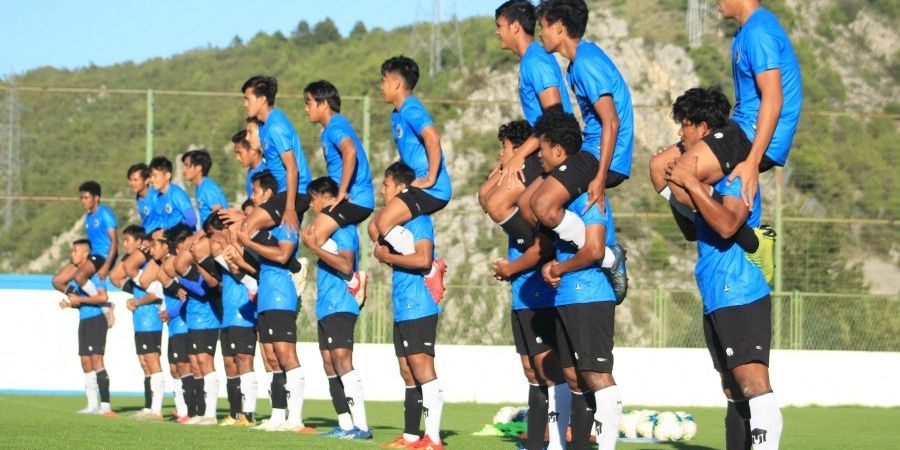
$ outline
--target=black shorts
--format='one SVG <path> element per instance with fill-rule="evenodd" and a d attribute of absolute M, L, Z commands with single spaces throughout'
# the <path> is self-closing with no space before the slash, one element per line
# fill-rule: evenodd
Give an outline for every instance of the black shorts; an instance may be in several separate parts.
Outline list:
<path fill-rule="evenodd" d="M 740 163 L 746 160 L 749 155 L 752 144 L 738 124 L 730 119 L 724 128 L 716 129 L 702 139 L 709 147 L 717 159 L 723 174 L 727 175 Z"/>
<path fill-rule="evenodd" d="M 360 206 L 347 201 L 343 201 L 331 208 L 323 209 L 322 212 L 336 221 L 339 227 L 343 227 L 347 225 L 353 225 L 361 223 L 369 217 L 373 211 L 373 209 Z"/>
<path fill-rule="evenodd" d="M 185 363 L 189 362 L 189 338 L 188 333 L 184 333 L 168 337 L 168 350 L 167 354 L 169 363 Z"/>
<path fill-rule="evenodd" d="M 560 357 L 563 367 L 570 367 L 574 366 L 580 371 L 591 371 L 605 373 L 611 373 L 613 368 L 613 349 L 615 302 L 609 301 L 603 301 L 594 303 L 574 304 L 557 307 L 560 327 L 558 337 L 558 342 Z"/>
<path fill-rule="evenodd" d="M 243 327 L 231 326 L 220 329 L 220 342 L 223 356 L 229 356 L 233 357 L 237 354 L 244 354 L 255 355 L 256 345 L 257 339 L 254 327 Z"/>
<path fill-rule="evenodd" d="M 525 180 L 524 185 L 528 186 L 536 179 L 543 175 L 543 168 L 540 161 L 539 152 L 534 152 L 526 157 L 522 168 Z"/>
<path fill-rule="evenodd" d="M 136 352 L 137 355 L 142 355 L 150 353 L 161 353 L 161 345 L 162 331 L 152 331 L 148 332 L 134 332 L 134 340 Z"/>
<path fill-rule="evenodd" d="M 439 199 L 427 193 L 421 189 L 413 186 L 409 186 L 399 193 L 397 197 L 406 204 L 413 218 L 423 215 L 430 215 L 446 207 L 449 201 Z"/>
<path fill-rule="evenodd" d="M 260 206 L 272 219 L 276 225 L 280 225 L 283 218 L 282 216 L 285 209 L 287 196 L 285 191 L 272 196 L 267 202 Z M 302 193 L 297 193 L 295 197 L 295 210 L 297 214 L 298 224 L 302 223 L 304 213 L 309 209 L 310 201 L 309 195 Z"/>
<path fill-rule="evenodd" d="M 297 313 L 293 311 L 283 310 L 267 310 L 259 314 L 257 321 L 257 328 L 259 335 L 259 341 L 262 343 L 287 342 L 297 342 L 297 324 L 296 326 Z"/>
<path fill-rule="evenodd" d="M 401 357 L 420 353 L 424 353 L 434 356 L 435 352 L 434 348 L 436 337 L 438 318 L 438 314 L 424 317 L 417 319 L 395 322 L 393 326 L 393 338 L 396 356 Z"/>
<path fill-rule="evenodd" d="M 769 295 L 749 304 L 718 309 L 703 316 L 703 325 L 706 342 L 715 369 L 720 372 L 733 369 L 738 366 L 753 362 L 761 363 L 768 366 L 771 337 L 771 300 Z"/>
<path fill-rule="evenodd" d="M 517 354 L 532 356 L 543 353 L 556 347 L 556 340 L 557 334 L 556 329 L 557 315 L 556 308 L 547 308 L 512 310 L 511 317 L 512 334 Z"/>
<path fill-rule="evenodd" d="M 100 270 L 99 269 L 103 266 L 106 261 L 106 257 L 103 255 L 91 254 L 88 258 L 94 267 L 95 272 Z M 109 266 L 112 267 L 115 265 L 115 256 Z"/>
<path fill-rule="evenodd" d="M 204 353 L 214 356 L 216 353 L 216 347 L 219 336 L 219 329 L 202 329 L 198 330 L 189 330 L 188 334 L 189 340 L 189 346 L 188 353 L 191 355 L 196 355 Z"/>
<path fill-rule="evenodd" d="M 104 313 L 100 315 L 79 321 L 78 332 L 78 338 L 79 356 L 85 356 L 97 354 L 102 355 L 105 353 L 105 349 L 108 327 L 108 323 Z"/>
<path fill-rule="evenodd" d="M 764 173 L 779 165 L 779 164 L 772 160 L 767 156 L 763 155 L 758 167 L 759 173 Z"/>
<path fill-rule="evenodd" d="M 332 350 L 338 348 L 348 349 L 352 351 L 354 343 L 354 334 L 355 326 L 358 316 L 350 313 L 335 313 L 327 316 L 317 322 L 319 346 L 319 350 Z"/>

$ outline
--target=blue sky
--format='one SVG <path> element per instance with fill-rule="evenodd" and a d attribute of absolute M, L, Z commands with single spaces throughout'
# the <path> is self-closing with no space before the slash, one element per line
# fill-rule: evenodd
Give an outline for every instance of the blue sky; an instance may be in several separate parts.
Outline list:
<path fill-rule="evenodd" d="M 431 15 L 432 0 L 272 0 L 257 2 L 234 0 L 87 0 L 83 1 L 47 0 L 30 0 L 4 6 L 4 37 L 0 41 L 0 78 L 38 67 L 78 68 L 92 64 L 104 66 L 130 60 L 140 62 L 155 57 L 166 57 L 200 47 L 226 47 L 236 34 L 246 41 L 262 30 L 270 34 L 279 30 L 288 37 L 302 19 L 312 25 L 329 16 L 345 36 L 359 19 L 370 28 L 379 27 L 388 29 L 408 24 Z M 493 15 L 493 9 L 503 1 L 469 0 L 443 0 L 445 16 L 454 10 L 460 19 L 476 15 Z"/>

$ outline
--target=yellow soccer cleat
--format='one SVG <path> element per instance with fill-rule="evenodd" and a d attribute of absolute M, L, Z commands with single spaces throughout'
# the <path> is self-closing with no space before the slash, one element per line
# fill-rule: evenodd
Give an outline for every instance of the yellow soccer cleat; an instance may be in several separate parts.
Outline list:
<path fill-rule="evenodd" d="M 767 283 L 771 283 L 774 277 L 775 269 L 774 251 L 777 234 L 773 228 L 764 224 L 757 228 L 752 229 L 758 238 L 759 244 L 757 251 L 753 253 L 745 253 L 746 259 L 759 267 Z"/>
<path fill-rule="evenodd" d="M 236 424 L 236 420 L 232 417 L 229 415 L 224 419 L 218 422 L 218 426 L 224 426 L 222 427 L 229 426 L 235 426 Z"/>

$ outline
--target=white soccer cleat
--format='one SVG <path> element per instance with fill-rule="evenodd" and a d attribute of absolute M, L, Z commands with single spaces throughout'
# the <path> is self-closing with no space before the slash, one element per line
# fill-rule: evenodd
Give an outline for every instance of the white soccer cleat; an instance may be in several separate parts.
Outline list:
<path fill-rule="evenodd" d="M 76 412 L 79 414 L 86 414 L 91 415 L 98 414 L 99 409 L 97 408 L 86 407 Z"/>
<path fill-rule="evenodd" d="M 252 427 L 252 429 L 262 431 L 273 431 L 274 428 L 278 428 L 287 422 L 283 420 L 275 420 L 271 419 L 266 419 L 261 421 L 259 425 Z"/>
<path fill-rule="evenodd" d="M 198 425 L 202 426 L 217 425 L 218 423 L 217 419 L 214 417 L 198 416 L 193 419 L 197 419 L 192 423 L 189 422 L 189 424 Z"/>

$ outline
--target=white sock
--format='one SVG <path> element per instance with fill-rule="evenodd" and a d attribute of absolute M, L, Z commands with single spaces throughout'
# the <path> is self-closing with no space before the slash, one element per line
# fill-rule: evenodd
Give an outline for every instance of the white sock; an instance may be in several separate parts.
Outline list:
<path fill-rule="evenodd" d="M 423 413 L 425 420 L 425 434 L 429 436 L 434 443 L 441 442 L 440 437 L 440 423 L 443 405 L 443 398 L 442 389 L 439 381 L 436 377 L 435 379 L 426 383 L 421 385 L 422 389 L 423 403 Z"/>
<path fill-rule="evenodd" d="M 568 429 L 571 406 L 571 391 L 566 383 L 548 386 L 548 399 L 549 439 L 548 450 L 564 450 L 566 447 L 565 441 L 567 427 Z"/>
<path fill-rule="evenodd" d="M 304 398 L 305 380 L 302 367 L 300 366 L 285 372 L 286 380 L 287 378 L 285 387 L 287 391 L 288 417 L 288 423 L 294 427 L 302 425 L 302 410 Z"/>
<path fill-rule="evenodd" d="M 748 401 L 751 415 L 750 422 L 750 435 L 751 441 L 755 450 L 778 449 L 783 426 L 783 418 L 775 398 L 774 393 L 770 392 L 753 398 Z"/>
<path fill-rule="evenodd" d="M 257 389 L 258 389 L 255 372 L 251 371 L 240 375 L 240 385 L 242 397 L 242 408 L 244 413 L 255 413 L 257 400 Z"/>
<path fill-rule="evenodd" d="M 98 405 L 98 386 L 96 376 L 96 372 L 91 371 L 84 374 L 85 376 L 85 391 L 87 399 L 87 407 L 90 409 L 97 409 Z"/>
<path fill-rule="evenodd" d="M 94 283 L 89 279 L 88 279 L 85 283 L 80 286 L 81 288 L 87 295 L 92 297 L 98 295 L 98 291 Z"/>
<path fill-rule="evenodd" d="M 427 278 L 434 277 L 437 272 L 437 265 L 433 262 L 430 269 L 426 275 L 424 276 Z"/>
<path fill-rule="evenodd" d="M 109 402 L 101 402 L 100 405 L 100 411 L 102 412 L 106 412 L 111 411 L 111 406 Z"/>
<path fill-rule="evenodd" d="M 337 242 L 330 238 L 326 241 L 325 241 L 321 247 L 324 251 L 329 253 L 336 254 L 337 254 Z"/>
<path fill-rule="evenodd" d="M 384 237 L 384 240 L 392 246 L 394 250 L 403 255 L 411 255 L 415 253 L 415 246 L 413 234 L 403 226 L 397 225 L 392 228 Z"/>
<path fill-rule="evenodd" d="M 157 372 L 150 375 L 150 383 L 152 396 L 151 405 L 151 411 L 156 414 L 162 414 L 162 406 L 164 394 L 164 380 L 162 372 Z"/>
<path fill-rule="evenodd" d="M 174 400 L 175 398 L 176 416 L 183 417 L 187 415 L 187 406 L 183 396 L 183 386 L 182 381 L 180 377 L 173 378 Z"/>
<path fill-rule="evenodd" d="M 144 269 L 139 269 L 139 270 L 136 276 L 131 278 L 134 283 L 138 286 L 140 287 L 140 279 L 142 276 L 144 271 L 142 270 Z"/>
<path fill-rule="evenodd" d="M 206 408 L 204 416 L 214 418 L 216 417 L 216 411 L 218 396 L 218 386 L 219 382 L 216 371 L 213 371 L 203 377 L 204 381 L 204 392 L 206 399 Z"/>
<path fill-rule="evenodd" d="M 285 409 L 277 408 L 273 408 L 271 411 L 270 421 L 278 423 L 286 421 L 286 413 Z"/>
<path fill-rule="evenodd" d="M 658 193 L 669 202 L 675 210 L 685 217 L 692 221 L 695 221 L 696 212 L 682 203 L 677 200 L 672 194 L 671 190 L 668 185 L 663 188 L 664 189 Z"/>
<path fill-rule="evenodd" d="M 161 281 L 155 280 L 150 283 L 146 290 L 148 293 L 161 300 L 165 298 L 163 287 Z"/>
<path fill-rule="evenodd" d="M 597 438 L 598 450 L 614 450 L 618 437 L 619 422 L 622 414 L 622 405 L 620 389 L 616 384 L 594 392 L 596 407 L 594 415 L 595 426 L 597 434 Z"/>
<path fill-rule="evenodd" d="M 269 371 L 270 372 L 266 372 L 266 386 L 269 387 L 268 391 L 268 395 L 270 402 L 270 407 L 272 407 L 272 394 L 271 387 L 273 380 L 273 376 L 274 376 L 273 372 Z"/>
<path fill-rule="evenodd" d="M 611 269 L 616 262 L 616 257 L 614 253 L 610 247 L 605 247 L 603 259 L 601 263 L 601 267 L 605 269 Z"/>
<path fill-rule="evenodd" d="M 224 256 L 225 255 L 219 255 L 214 257 L 214 261 L 215 261 L 223 268 L 227 271 L 230 271 L 230 267 L 227 262 Z"/>
<path fill-rule="evenodd" d="M 560 223 L 553 229 L 558 235 L 561 240 L 569 241 L 576 245 L 579 249 L 582 248 L 585 242 L 585 225 L 581 218 L 571 211 L 566 210 Z"/>
<path fill-rule="evenodd" d="M 350 413 L 342 413 L 338 415 L 338 426 L 343 430 L 348 431 L 353 429 L 354 425 L 352 417 Z"/>
<path fill-rule="evenodd" d="M 361 430 L 365 431 L 369 431 L 366 414 L 362 386 L 358 374 L 355 370 L 351 370 L 340 377 L 344 387 L 345 394 L 352 417 L 354 425 Z"/>
<path fill-rule="evenodd" d="M 251 296 L 256 294 L 258 291 L 258 283 L 256 279 L 249 275 L 245 274 L 240 280 L 241 284 L 247 288 L 248 292 Z"/>

